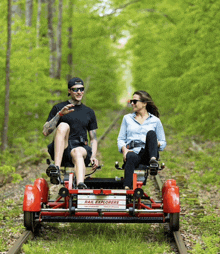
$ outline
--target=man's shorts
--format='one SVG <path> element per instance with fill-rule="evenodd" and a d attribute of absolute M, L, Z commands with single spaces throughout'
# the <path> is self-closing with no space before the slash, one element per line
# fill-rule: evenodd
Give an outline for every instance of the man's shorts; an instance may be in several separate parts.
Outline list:
<path fill-rule="evenodd" d="M 74 164 L 72 162 L 72 158 L 70 152 L 71 154 L 71 150 L 77 147 L 82 147 L 86 149 L 87 153 L 87 155 L 84 161 L 86 166 L 88 166 L 90 162 L 90 160 L 92 153 L 92 148 L 87 145 L 82 145 L 78 143 L 80 142 L 73 140 L 69 140 L 68 142 L 68 146 L 64 151 L 61 166 L 65 166 L 66 165 L 70 166 L 70 164 L 73 168 Z M 54 140 L 52 143 L 48 145 L 48 151 L 50 155 L 52 160 L 54 160 Z"/>

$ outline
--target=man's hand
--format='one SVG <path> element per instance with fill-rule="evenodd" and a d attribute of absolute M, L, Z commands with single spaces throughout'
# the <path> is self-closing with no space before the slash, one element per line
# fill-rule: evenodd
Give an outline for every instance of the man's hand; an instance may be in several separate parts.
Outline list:
<path fill-rule="evenodd" d="M 75 106 L 73 104 L 69 104 L 67 105 L 60 110 L 50 121 L 45 123 L 43 129 L 43 133 L 46 137 L 47 136 L 53 132 L 56 127 L 57 124 L 61 116 L 62 116 L 74 111 L 74 109 L 69 109 Z"/>
<path fill-rule="evenodd" d="M 65 115 L 69 113 L 74 111 L 74 109 L 69 109 L 75 106 L 73 104 L 69 104 L 67 105 L 60 110 L 59 112 L 61 115 Z"/>
<path fill-rule="evenodd" d="M 97 143 L 96 130 L 91 130 L 90 132 L 89 130 L 90 141 L 92 142 L 90 142 L 92 150 L 92 153 L 90 161 L 91 161 L 92 166 L 92 170 L 95 170 L 98 166 L 98 161 L 95 156 L 96 156 L 97 148 L 98 144 Z"/>
<path fill-rule="evenodd" d="M 90 161 L 92 165 L 92 170 L 95 170 L 98 166 L 98 161 L 95 157 L 91 157 Z"/>

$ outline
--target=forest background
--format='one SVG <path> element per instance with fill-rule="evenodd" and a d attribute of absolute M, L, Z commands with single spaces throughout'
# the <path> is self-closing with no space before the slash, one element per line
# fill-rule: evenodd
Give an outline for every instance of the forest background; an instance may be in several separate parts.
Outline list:
<path fill-rule="evenodd" d="M 220 16 L 218 1 L 205 0 L 202 2 L 195 0 L 188 2 L 184 0 L 176 2 L 171 0 L 149 1 L 144 0 L 122 1 L 47 0 L 5 0 L 0 2 L 0 28 L 1 34 L 0 61 L 1 65 L 0 72 L 1 81 L 0 90 L 0 104 L 2 109 L 0 113 L 1 146 L 2 150 L 0 157 L 1 162 L 0 171 L 6 174 L 15 171 L 14 164 L 23 158 L 35 154 L 36 157 L 41 154 L 41 149 L 47 147 L 48 141 L 42 134 L 42 127 L 46 120 L 52 105 L 67 98 L 67 81 L 74 76 L 78 76 L 84 80 L 86 92 L 84 103 L 93 108 L 100 116 L 104 116 L 106 112 L 122 108 L 121 100 L 132 96 L 131 90 L 141 89 L 147 90 L 152 96 L 160 111 L 164 123 L 178 131 L 180 135 L 197 136 L 199 140 L 219 140 L 220 126 L 219 100 L 220 90 L 220 36 L 219 32 L 220 28 L 219 20 Z"/>
<path fill-rule="evenodd" d="M 173 174 L 180 172 L 189 175 L 188 183 L 196 182 L 191 186 L 194 192 L 200 191 L 201 195 L 208 198 L 208 193 L 212 186 L 219 190 L 219 165 L 220 103 L 219 99 L 220 91 L 220 8 L 219 1 L 207 0 L 178 1 L 168 0 L 104 0 L 100 1 L 88 0 L 1 0 L 0 5 L 0 104 L 2 109 L 0 113 L 1 148 L 0 159 L 0 174 L 16 176 L 17 163 L 30 156 L 35 159 L 42 158 L 49 140 L 42 135 L 42 127 L 46 120 L 52 105 L 67 99 L 67 80 L 76 75 L 84 80 L 86 93 L 83 102 L 94 109 L 101 124 L 97 132 L 99 136 L 103 131 L 108 114 L 112 116 L 112 111 L 117 112 L 125 106 L 133 91 L 139 89 L 149 91 L 160 111 L 166 134 L 177 133 L 174 140 L 168 140 L 176 149 L 176 154 L 171 155 L 168 150 L 163 153 Z M 208 228 L 206 224 L 207 246 L 219 231 L 216 218 L 216 229 L 209 239 L 210 231 L 213 227 L 213 209 L 217 213 L 217 207 L 211 206 L 208 199 L 209 214 L 200 221 L 196 217 L 196 222 L 202 225 L 204 221 L 211 224 Z M 189 172 L 179 165 L 181 161 L 189 160 L 194 166 Z M 101 153 L 106 153 L 106 165 L 113 158 L 102 148 Z M 198 143 L 196 154 L 190 150 L 193 141 L 194 147 Z M 183 149 L 179 147 L 180 139 L 184 144 Z M 207 144 L 207 150 L 200 151 L 200 147 L 204 148 Z M 115 144 L 117 134 L 113 137 Z M 216 237 L 216 244 L 220 238 Z"/>
<path fill-rule="evenodd" d="M 47 118 L 52 105 L 66 98 L 67 80 L 73 76 L 79 76 L 85 81 L 86 91 L 85 103 L 96 110 L 102 110 L 104 115 L 107 109 L 113 110 L 121 106 L 119 100 L 129 92 L 128 84 L 134 89 L 147 90 L 153 97 L 160 110 L 162 115 L 166 115 L 166 122 L 181 132 L 191 135 L 200 135 L 205 138 L 214 139 L 219 138 L 220 128 L 219 102 L 220 86 L 220 47 L 219 22 L 220 14 L 218 1 L 178 1 L 166 0 L 156 1 L 111 1 L 35 0 L 15 0 L 11 2 L 11 18 L 10 67 L 7 69 L 6 59 L 8 36 L 7 30 L 8 24 L 8 2 L 5 0 L 0 2 L 0 23 L 1 37 L 0 60 L 1 66 L 0 70 L 1 84 L 0 88 L 1 98 L 0 126 L 2 135 L 2 148 L 1 159 L 3 164 L 10 164 L 10 160 L 17 159 L 15 155 L 24 156 L 37 152 L 38 148 L 45 145 L 45 139 L 42 135 L 42 127 Z M 10 97 L 7 88 L 6 70 L 10 71 Z M 8 127 L 5 121 L 8 113 L 9 117 Z M 9 107 L 4 106 L 8 100 Z"/>

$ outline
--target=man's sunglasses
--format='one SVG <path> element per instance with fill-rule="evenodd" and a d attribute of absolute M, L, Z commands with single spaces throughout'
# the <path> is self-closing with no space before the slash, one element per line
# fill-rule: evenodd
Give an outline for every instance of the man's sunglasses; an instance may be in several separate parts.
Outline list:
<path fill-rule="evenodd" d="M 79 87 L 81 88 L 70 88 L 70 90 L 72 90 L 74 92 L 79 92 L 77 91 L 83 92 L 84 91 L 84 87 Z"/>
<path fill-rule="evenodd" d="M 130 102 L 131 105 L 133 103 L 135 106 L 137 102 L 142 100 L 131 99 Z"/>

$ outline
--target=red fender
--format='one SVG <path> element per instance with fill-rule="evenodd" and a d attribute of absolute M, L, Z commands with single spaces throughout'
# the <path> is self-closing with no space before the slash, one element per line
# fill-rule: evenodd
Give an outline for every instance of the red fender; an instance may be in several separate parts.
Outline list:
<path fill-rule="evenodd" d="M 176 185 L 176 181 L 172 179 L 171 180 L 167 180 L 163 186 L 162 190 L 163 204 L 163 209 L 164 213 L 179 213 L 180 211 L 179 191 L 179 187 L 177 186 Z"/>
<path fill-rule="evenodd" d="M 23 211 L 38 212 L 41 210 L 41 195 L 39 190 L 37 186 L 33 185 L 35 186 L 30 185 L 26 185 L 24 194 L 23 207 Z"/>
<path fill-rule="evenodd" d="M 43 178 L 39 178 L 35 180 L 34 185 L 39 189 L 41 197 L 41 201 L 42 203 L 46 203 L 48 202 L 48 198 L 49 188 L 47 181 Z"/>
<path fill-rule="evenodd" d="M 176 180 L 172 179 L 167 180 L 163 185 L 162 190 L 162 198 L 164 194 L 167 190 L 169 188 L 174 186 L 175 188 L 176 184 Z"/>

